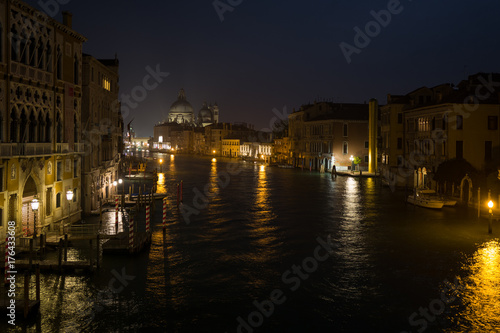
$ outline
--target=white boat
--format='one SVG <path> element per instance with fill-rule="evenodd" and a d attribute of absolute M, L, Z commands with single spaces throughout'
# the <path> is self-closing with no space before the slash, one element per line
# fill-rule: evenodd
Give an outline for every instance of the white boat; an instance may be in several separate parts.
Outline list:
<path fill-rule="evenodd" d="M 417 190 L 417 194 L 409 195 L 407 199 L 407 202 L 413 204 L 417 206 L 428 208 L 437 209 L 441 209 L 444 205 L 444 201 L 439 199 L 435 199 L 425 195 L 420 194 Z"/>
<path fill-rule="evenodd" d="M 427 189 L 422 189 L 418 191 L 420 195 L 429 197 L 429 198 L 443 201 L 444 206 L 448 206 L 452 207 L 456 205 L 457 201 L 438 194 L 437 194 L 435 190 Z"/>

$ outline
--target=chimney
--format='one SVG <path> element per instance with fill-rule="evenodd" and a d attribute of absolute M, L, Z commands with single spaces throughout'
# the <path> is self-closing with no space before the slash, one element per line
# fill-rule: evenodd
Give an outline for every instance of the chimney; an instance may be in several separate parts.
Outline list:
<path fill-rule="evenodd" d="M 72 13 L 71 13 L 68 11 L 64 11 L 62 12 L 63 18 L 63 24 L 69 28 L 72 29 Z"/>

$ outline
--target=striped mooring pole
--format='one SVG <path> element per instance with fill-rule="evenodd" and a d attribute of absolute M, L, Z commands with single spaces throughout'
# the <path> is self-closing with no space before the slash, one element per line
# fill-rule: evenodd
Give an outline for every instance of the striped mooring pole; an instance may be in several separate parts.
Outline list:
<path fill-rule="evenodd" d="M 132 251 L 134 247 L 134 221 L 133 217 L 131 217 L 129 223 L 129 247 Z"/>
<path fill-rule="evenodd" d="M 150 207 L 148 204 L 146 207 L 146 233 L 149 233 L 150 231 Z"/>
<path fill-rule="evenodd" d="M 167 213 L 167 203 L 166 198 L 163 198 L 163 217 L 162 221 L 163 225 L 163 229 L 167 228 L 166 227 Z"/>
<path fill-rule="evenodd" d="M 8 241 L 9 237 L 7 235 L 5 245 L 5 263 L 4 280 L 4 284 L 7 284 L 8 282 L 8 273 L 9 269 L 8 254 Z"/>

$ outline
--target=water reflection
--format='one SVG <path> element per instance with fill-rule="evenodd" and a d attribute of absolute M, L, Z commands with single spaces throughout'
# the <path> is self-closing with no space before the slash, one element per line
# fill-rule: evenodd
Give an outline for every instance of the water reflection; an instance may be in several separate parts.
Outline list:
<path fill-rule="evenodd" d="M 250 232 L 253 239 L 253 242 L 257 247 L 252 258 L 253 261 L 261 262 L 265 262 L 273 260 L 277 254 L 276 249 L 277 238 L 276 235 L 276 227 L 273 223 L 276 217 L 273 211 L 273 207 L 270 198 L 268 172 L 263 164 L 254 168 L 257 180 L 255 187 L 255 198 L 252 209 L 251 228 Z"/>
<path fill-rule="evenodd" d="M 470 274 L 465 280 L 464 287 L 460 293 L 461 304 L 458 312 L 452 320 L 462 332 L 500 332 L 500 240 L 492 240 L 485 243 L 476 251 L 471 259 L 467 263 L 464 268 Z M 470 327 L 474 327 L 473 331 Z"/>
<path fill-rule="evenodd" d="M 158 193 L 167 193 L 167 189 L 165 185 L 165 174 L 163 173 L 158 173 L 158 177 L 156 191 Z"/>

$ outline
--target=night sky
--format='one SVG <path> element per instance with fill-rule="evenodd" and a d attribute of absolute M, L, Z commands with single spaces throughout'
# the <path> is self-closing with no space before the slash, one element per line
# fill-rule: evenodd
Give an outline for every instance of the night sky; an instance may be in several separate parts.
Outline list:
<path fill-rule="evenodd" d="M 153 1 L 73 0 L 62 6 L 55 19 L 62 21 L 61 10 L 73 12 L 73 29 L 87 37 L 83 51 L 99 58 L 113 58 L 117 52 L 120 63 L 120 94 L 129 94 L 134 87 L 142 84 L 148 66 L 155 68 L 159 64 L 161 71 L 171 73 L 155 90 L 149 92 L 146 99 L 124 117 L 125 125 L 134 117 L 133 125 L 138 136 L 152 136 L 154 124 L 166 118 L 171 104 L 176 100 L 179 89 L 183 87 L 197 114 L 204 101 L 218 103 L 223 123 L 244 121 L 254 124 L 257 129 L 268 128 L 275 108 L 288 111 L 315 100 L 362 103 L 374 97 L 384 105 L 387 93 L 405 94 L 423 85 L 430 86 L 448 82 L 456 84 L 468 75 L 481 71 L 498 73 L 500 54 L 499 24 L 500 2 L 496 0 L 470 1 L 402 0 L 398 6 L 397 1 L 296 1 L 232 0 L 232 11 L 223 12 L 223 22 L 215 9 L 213 0 Z M 345 42 L 355 47 L 355 26 L 364 31 L 366 24 L 375 20 L 370 11 L 387 10 L 388 6 L 393 10 L 390 22 L 378 32 L 373 24 L 369 43 L 351 55 L 351 64 L 347 63 L 339 44 Z M 36 1 L 25 1 L 36 8 L 41 8 Z"/>

